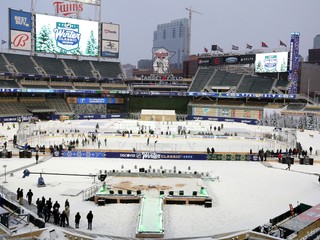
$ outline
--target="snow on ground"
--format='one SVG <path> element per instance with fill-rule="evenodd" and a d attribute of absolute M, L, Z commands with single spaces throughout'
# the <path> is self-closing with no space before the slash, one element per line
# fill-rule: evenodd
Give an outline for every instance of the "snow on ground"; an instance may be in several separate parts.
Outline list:
<path fill-rule="evenodd" d="M 134 171 L 135 167 L 174 169 L 185 171 L 189 171 L 208 172 L 213 176 L 219 176 L 220 181 L 185 180 L 181 182 L 181 179 L 153 179 L 139 178 L 132 180 L 135 185 L 141 184 L 148 185 L 165 185 L 174 190 L 180 190 L 183 186 L 184 192 L 193 191 L 197 187 L 206 186 L 213 200 L 213 208 L 190 205 L 164 205 L 164 216 L 165 238 L 190 237 L 211 235 L 239 230 L 247 230 L 268 222 L 272 218 L 288 210 L 291 203 L 294 207 L 299 203 L 314 205 L 319 204 L 320 194 L 320 188 L 316 174 L 320 174 L 320 164 L 317 160 L 314 165 L 300 165 L 296 163 L 291 166 L 291 171 L 284 170 L 288 165 L 280 164 L 275 161 L 269 161 L 272 167 L 266 167 L 259 162 L 215 161 L 153 160 L 137 160 L 86 158 L 52 158 L 46 161 L 42 161 L 37 165 L 29 166 L 35 163 L 34 157 L 21 159 L 15 157 L 11 159 L 0 158 L 0 165 L 6 165 L 7 172 L 26 167 L 32 172 L 51 172 L 62 173 L 95 174 L 100 170 L 109 170 L 116 169 L 120 171 L 123 164 L 125 170 L 129 169 Z M 71 208 L 71 226 L 74 226 L 74 216 L 78 210 L 82 216 L 80 228 L 83 232 L 88 232 L 85 217 L 90 209 L 94 213 L 93 232 L 109 235 L 114 235 L 134 238 L 138 224 L 139 204 L 110 204 L 102 207 L 97 206 L 92 202 L 83 201 L 83 195 L 73 196 L 64 196 L 66 192 L 83 190 L 93 185 L 93 179 L 89 177 L 79 177 L 43 175 L 47 186 L 42 188 L 36 186 L 38 175 L 32 174 L 26 178 L 22 178 L 22 169 L 6 176 L 7 183 L 1 183 L 6 188 L 15 193 L 18 187 L 23 188 L 25 195 L 30 188 L 34 193 L 34 201 L 39 197 L 51 197 L 53 201 L 58 200 L 62 206 L 65 200 L 69 200 Z M 200 139 L 189 136 L 187 140 L 182 138 L 162 137 L 157 138 L 163 143 L 165 147 L 175 144 L 182 150 L 192 150 L 192 146 L 205 150 L 207 146 L 217 146 L 217 139 Z M 129 144 L 141 143 L 141 148 L 145 147 L 147 137 L 110 137 L 107 133 L 102 133 L 108 136 L 108 146 L 101 145 L 107 149 L 122 147 L 126 148 Z M 319 132 L 296 131 L 297 141 L 301 142 L 306 149 L 310 146 L 317 150 L 319 141 Z M 271 128 L 223 123 L 226 131 L 232 129 L 248 129 L 248 134 L 272 131 Z M 248 142 L 243 140 L 229 141 L 225 140 L 216 147 L 221 151 L 235 148 L 248 150 Z M 127 122 L 123 119 L 111 122 L 105 121 L 105 131 L 111 130 L 109 126 L 116 125 L 115 130 L 120 126 L 132 126 L 132 130 L 137 131 L 137 121 Z M 93 131 L 97 122 L 91 120 L 70 122 L 73 128 L 89 127 L 87 131 Z M 191 129 L 196 129 L 201 125 L 205 130 L 209 129 L 210 124 L 220 125 L 222 123 L 208 122 L 187 122 Z M 40 137 L 41 143 L 48 144 L 54 137 Z M 117 179 L 112 179 L 108 176 L 106 183 L 113 185 L 117 184 Z M 4 131 L 5 126 L 0 128 L 3 134 L 12 135 L 15 130 Z M 252 141 L 252 146 L 261 146 L 261 141 Z M 127 182 L 128 178 L 119 178 L 118 183 Z M 57 128 L 64 129 L 60 125 L 65 123 L 55 122 Z M 104 127 L 103 122 L 99 122 L 101 132 Z M 4 174 L 1 174 L 0 181 L 4 182 Z M 271 146 L 277 147 L 277 143 L 273 142 Z M 62 137 L 54 139 L 61 142 Z M 41 129 L 50 129 L 43 125 Z M 95 144 L 89 148 L 98 148 Z M 156 194 L 154 190 L 148 194 Z M 186 123 L 176 122 L 177 125 Z M 318 156 L 312 156 L 318 160 Z"/>

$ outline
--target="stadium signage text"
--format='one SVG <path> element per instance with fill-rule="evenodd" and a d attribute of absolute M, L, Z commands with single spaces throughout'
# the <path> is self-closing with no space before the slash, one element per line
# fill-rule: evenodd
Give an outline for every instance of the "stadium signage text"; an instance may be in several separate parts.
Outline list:
<path fill-rule="evenodd" d="M 59 1 L 56 1 L 52 3 L 55 8 L 55 13 L 57 14 L 61 14 L 64 16 L 73 15 L 71 14 L 76 14 L 83 11 L 83 4 L 81 3 L 67 3 Z"/>
<path fill-rule="evenodd" d="M 141 75 L 140 79 L 143 80 L 181 80 L 184 78 L 182 77 L 178 77 L 171 75 L 156 75 L 152 74 L 154 75 L 144 76 L 146 75 Z"/>

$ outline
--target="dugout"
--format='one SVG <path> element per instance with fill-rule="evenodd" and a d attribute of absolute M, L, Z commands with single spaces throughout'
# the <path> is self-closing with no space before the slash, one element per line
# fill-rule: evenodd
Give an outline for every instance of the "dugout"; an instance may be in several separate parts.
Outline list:
<path fill-rule="evenodd" d="M 141 111 L 141 115 L 140 120 L 147 121 L 176 121 L 176 115 L 175 110 L 156 110 L 146 109 L 142 109 Z"/>

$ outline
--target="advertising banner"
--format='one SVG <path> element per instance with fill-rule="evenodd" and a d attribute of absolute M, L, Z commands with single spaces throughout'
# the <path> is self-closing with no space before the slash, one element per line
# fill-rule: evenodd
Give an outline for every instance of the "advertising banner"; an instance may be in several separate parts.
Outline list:
<path fill-rule="evenodd" d="M 143 159 L 156 160 L 160 159 L 177 160 L 207 160 L 207 154 L 181 154 L 169 153 L 147 152 L 106 152 L 74 151 L 62 151 L 61 157 L 75 157 L 96 158 L 113 158 L 134 159 Z"/>
<path fill-rule="evenodd" d="M 255 61 L 255 54 L 250 54 L 246 55 L 240 55 L 239 58 L 239 63 L 242 64 L 253 64 Z"/>
<path fill-rule="evenodd" d="M 121 118 L 126 118 L 127 116 L 127 114 L 78 114 L 80 115 L 76 115 L 75 118 L 79 120 L 84 119 L 104 119 Z"/>
<path fill-rule="evenodd" d="M 199 58 L 198 61 L 198 66 L 202 66 L 207 67 L 211 65 L 211 58 Z"/>
<path fill-rule="evenodd" d="M 287 72 L 288 70 L 288 52 L 276 52 L 272 53 L 268 53 L 256 54 L 255 67 L 255 72 L 258 73 L 279 72 Z"/>
<path fill-rule="evenodd" d="M 16 50 L 32 51 L 31 50 L 31 32 L 27 32 L 14 30 L 10 30 L 10 48 Z"/>
<path fill-rule="evenodd" d="M 105 40 L 119 41 L 120 26 L 119 24 L 103 23 L 102 24 L 102 39 Z"/>
<path fill-rule="evenodd" d="M 230 122 L 234 122 L 245 123 L 251 125 L 255 125 L 259 124 L 259 121 L 257 119 L 253 119 L 237 118 L 219 117 L 202 116 L 190 115 L 187 118 L 187 120 L 202 120 L 217 121 Z"/>
<path fill-rule="evenodd" d="M 80 104 L 119 104 L 124 103 L 124 100 L 121 98 L 77 98 L 77 103 Z"/>
<path fill-rule="evenodd" d="M 211 60 L 211 65 L 223 65 L 224 64 L 224 60 L 223 57 L 213 57 Z"/>
<path fill-rule="evenodd" d="M 31 18 L 31 13 L 18 10 L 9 9 L 10 28 L 12 30 L 16 30 L 20 31 L 31 32 L 32 26 L 31 22 L 32 16 Z"/>
<path fill-rule="evenodd" d="M 119 58 L 119 42 L 115 41 L 107 40 L 102 40 L 101 52 L 101 56 L 103 57 L 114 58 Z"/>
<path fill-rule="evenodd" d="M 82 55 L 89 56 L 98 56 L 98 26 L 99 26 L 98 22 L 92 21 L 58 17 L 38 14 L 36 14 L 36 27 L 35 50 L 38 52 L 61 54 Z"/>
<path fill-rule="evenodd" d="M 239 56 L 227 56 L 225 57 L 224 58 L 224 62 L 226 65 L 235 64 L 239 64 Z"/>

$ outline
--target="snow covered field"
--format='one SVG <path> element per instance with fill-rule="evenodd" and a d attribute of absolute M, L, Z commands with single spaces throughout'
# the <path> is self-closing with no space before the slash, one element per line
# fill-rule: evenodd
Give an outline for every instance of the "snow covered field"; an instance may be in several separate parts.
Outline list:
<path fill-rule="evenodd" d="M 52 158 L 35 165 L 35 157 L 20 159 L 16 157 L 11 159 L 1 158 L 0 165 L 7 165 L 6 171 L 14 174 L 5 176 L 8 183 L 1 183 L 4 187 L 15 193 L 18 187 L 23 188 L 25 194 L 30 188 L 34 193 L 34 200 L 43 196 L 58 200 L 62 206 L 67 198 L 70 202 L 71 214 L 71 226 L 74 227 L 74 215 L 79 211 L 82 217 L 79 229 L 84 233 L 88 231 L 85 217 L 89 210 L 93 211 L 94 216 L 93 225 L 93 232 L 106 235 L 113 235 L 134 238 L 138 224 L 139 204 L 111 204 L 100 207 L 91 202 L 83 201 L 82 193 L 76 196 L 64 195 L 70 192 L 79 192 L 93 185 L 93 179 L 89 177 L 79 177 L 43 175 L 47 186 L 39 189 L 36 184 L 38 176 L 32 174 L 26 178 L 22 178 L 22 169 L 27 168 L 32 172 L 53 172 L 62 173 L 95 174 L 100 170 L 122 169 L 134 171 L 135 167 L 174 169 L 185 171 L 209 172 L 213 176 L 219 176 L 220 181 L 204 181 L 200 179 L 189 179 L 185 181 L 173 178 L 167 179 L 154 179 L 138 178 L 133 181 L 135 185 L 164 185 L 173 190 L 179 190 L 183 188 L 185 192 L 198 190 L 194 188 L 205 186 L 213 200 L 213 208 L 191 205 L 164 205 L 164 220 L 165 238 L 207 236 L 239 230 L 247 230 L 268 222 L 272 218 L 288 210 L 291 203 L 294 207 L 299 203 L 314 205 L 319 204 L 320 194 L 320 188 L 316 174 L 320 174 L 319 156 L 313 155 L 316 161 L 314 165 L 300 165 L 296 163 L 291 166 L 291 171 L 285 171 L 286 165 L 280 164 L 274 161 L 268 161 L 273 167 L 267 167 L 259 162 L 217 161 L 150 160 L 103 159 L 95 158 Z M 155 147 L 157 151 L 165 150 L 190 151 L 206 151 L 206 147 L 213 146 L 220 152 L 232 151 L 247 152 L 251 147 L 254 151 L 262 147 L 278 149 L 277 141 L 272 141 L 237 139 L 209 139 L 197 138 L 190 135 L 187 139 L 160 135 L 150 138 L 150 144 L 155 140 L 159 141 L 156 146 L 151 145 L 151 150 Z M 137 150 L 150 148 L 146 143 L 147 136 L 134 137 L 110 136 L 111 128 L 118 129 L 137 131 L 137 121 L 117 120 L 99 121 L 99 131 L 101 131 L 101 139 L 108 138 L 106 147 L 103 142 L 101 148 L 110 149 L 125 149 L 129 150 L 136 146 Z M 221 122 L 177 122 L 172 125 L 150 122 L 143 123 L 139 122 L 140 126 L 145 125 L 155 129 L 160 133 L 170 128 L 173 134 L 177 125 L 183 125 L 194 132 L 210 130 L 210 124 L 220 126 Z M 38 123 L 37 128 L 41 130 L 45 129 L 54 133 L 57 129 L 86 129 L 94 132 L 97 121 L 73 121 L 69 123 L 51 122 Z M 232 123 L 223 123 L 225 132 L 233 133 L 238 132 L 238 136 L 257 136 L 262 132 L 272 132 L 273 128 Z M 297 141 L 302 143 L 303 148 L 308 149 L 311 145 L 314 150 L 319 149 L 320 136 L 319 132 L 303 131 L 294 131 L 297 137 Z M 64 136 L 58 136 L 34 136 L 32 141 L 36 144 L 56 144 L 69 139 Z M 108 176 L 106 180 L 107 184 L 114 186 L 122 182 L 128 182 L 126 178 L 115 179 Z M 17 128 L 8 130 L 6 125 L 0 128 L 2 134 L 11 137 Z M 291 147 L 292 139 L 287 143 L 280 146 Z M 97 149 L 96 145 L 86 146 L 91 149 Z M 4 182 L 4 174 L 1 174 L 0 181 Z M 148 194 L 158 194 L 153 189 Z"/>

